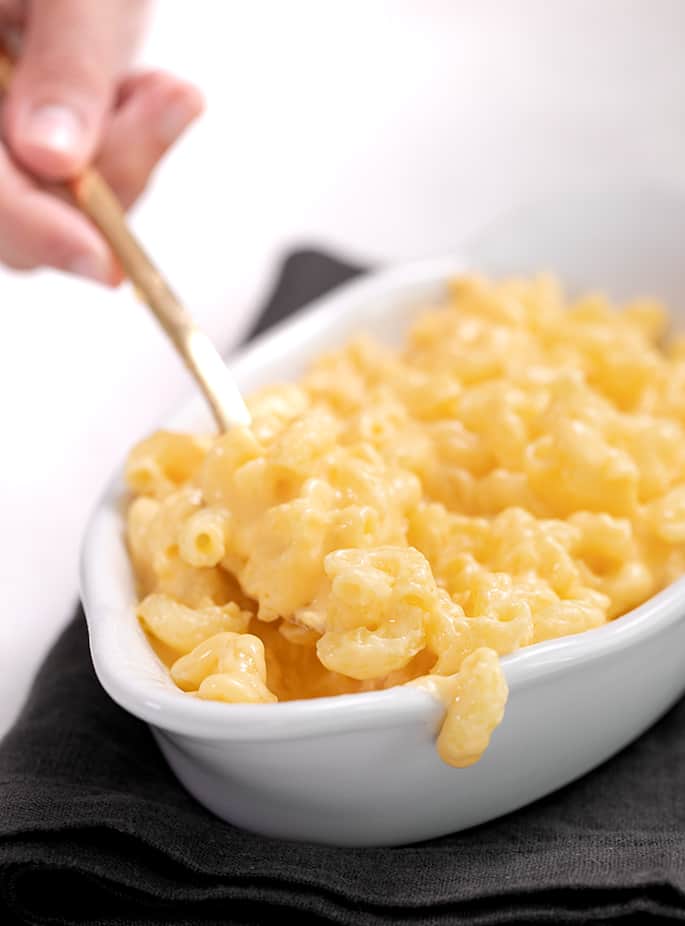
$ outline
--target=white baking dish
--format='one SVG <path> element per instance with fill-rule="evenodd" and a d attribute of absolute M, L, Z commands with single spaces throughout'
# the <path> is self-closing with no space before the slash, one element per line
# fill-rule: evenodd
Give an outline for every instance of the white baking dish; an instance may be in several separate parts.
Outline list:
<path fill-rule="evenodd" d="M 681 580 L 619 620 L 597 630 L 529 647 L 504 659 L 510 694 L 505 716 L 481 762 L 466 770 L 447 767 L 438 758 L 433 741 L 443 710 L 429 695 L 413 688 L 273 705 L 231 705 L 195 700 L 177 690 L 147 642 L 134 615 L 135 587 L 124 543 L 120 502 L 123 483 L 117 476 L 93 515 L 83 544 L 82 591 L 96 673 L 110 696 L 134 715 L 148 722 L 173 771 L 199 801 L 230 822 L 273 836 L 350 845 L 398 844 L 433 837 L 487 821 L 547 794 L 602 762 L 646 729 L 685 691 L 685 580 Z M 645 191 L 566 197 L 523 210 L 462 249 L 462 256 L 393 267 L 341 288 L 241 351 L 231 363 L 239 383 L 247 391 L 263 383 L 296 376 L 310 357 L 363 327 L 384 339 L 397 338 L 418 304 L 439 294 L 446 277 L 470 267 L 491 274 L 552 269 L 575 288 L 601 287 L 618 297 L 648 292 L 669 300 L 685 328 L 685 312 L 676 299 L 685 292 L 685 200 L 669 192 Z M 174 427 L 208 429 L 211 425 L 199 400 L 194 400 L 169 424 Z"/>

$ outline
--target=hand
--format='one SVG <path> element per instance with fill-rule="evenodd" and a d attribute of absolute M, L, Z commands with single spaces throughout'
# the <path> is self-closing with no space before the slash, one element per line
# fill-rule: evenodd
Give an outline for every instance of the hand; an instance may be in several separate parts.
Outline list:
<path fill-rule="evenodd" d="M 47 182 L 68 179 L 94 161 L 126 208 L 136 200 L 163 154 L 203 109 L 202 97 L 195 88 L 166 73 L 154 72 L 123 76 L 144 24 L 147 4 L 144 0 L 0 0 L 0 27 L 21 26 L 23 36 L 22 51 L 3 112 L 3 145 L 0 141 L 0 261 L 17 270 L 46 265 L 115 286 L 121 275 L 106 243 L 88 220 L 67 202 L 40 188 L 33 177 Z"/>

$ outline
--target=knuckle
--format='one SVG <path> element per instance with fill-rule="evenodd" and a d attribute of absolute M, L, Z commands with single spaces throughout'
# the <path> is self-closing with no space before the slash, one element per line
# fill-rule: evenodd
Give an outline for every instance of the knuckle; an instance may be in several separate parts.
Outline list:
<path fill-rule="evenodd" d="M 77 102 L 86 101 L 94 97 L 108 97 L 110 85 L 107 67 L 89 51 L 80 49 L 77 54 L 68 49 L 53 49 L 49 53 L 35 58 L 26 66 L 21 75 L 21 93 L 35 99 L 53 100 L 66 97 Z"/>
<path fill-rule="evenodd" d="M 126 207 L 130 206 L 140 195 L 144 190 L 149 174 L 146 164 L 142 163 L 138 158 L 128 158 L 112 162 L 104 167 L 103 173 L 122 204 Z"/>

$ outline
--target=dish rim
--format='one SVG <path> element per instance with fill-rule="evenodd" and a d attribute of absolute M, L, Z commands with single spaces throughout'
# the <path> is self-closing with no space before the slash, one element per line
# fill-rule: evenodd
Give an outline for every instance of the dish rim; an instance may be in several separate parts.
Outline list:
<path fill-rule="evenodd" d="M 121 546 L 121 506 L 124 490 L 120 466 L 99 500 L 87 524 L 82 545 L 80 565 L 81 593 L 95 671 L 105 691 L 131 714 L 163 730 L 197 739 L 220 741 L 245 741 L 301 738 L 363 729 L 437 723 L 443 708 L 431 694 L 411 684 L 379 691 L 266 704 L 228 704 L 192 698 L 172 685 L 163 688 L 150 674 L 151 667 L 159 668 L 158 658 L 148 643 L 148 669 L 118 648 L 116 630 L 124 605 L 113 607 L 103 603 L 101 589 L 109 587 L 116 598 L 110 563 L 98 552 L 112 543 L 116 532 Z M 637 607 L 609 623 L 582 633 L 533 644 L 501 658 L 511 697 L 518 691 L 557 672 L 572 671 L 597 660 L 612 657 L 626 648 L 663 631 L 683 617 L 680 607 L 685 596 L 685 575 Z M 348 316 L 351 306 L 381 298 L 385 304 L 408 300 L 406 291 L 412 286 L 443 285 L 449 277 L 477 264 L 460 255 L 402 263 L 352 280 L 327 293 L 264 332 L 227 359 L 237 377 L 258 371 L 260 360 L 276 344 L 285 352 L 289 342 L 297 344 L 305 328 L 309 339 L 329 324 L 333 311 Z M 163 426 L 182 428 L 207 417 L 200 398 L 193 395 Z"/>

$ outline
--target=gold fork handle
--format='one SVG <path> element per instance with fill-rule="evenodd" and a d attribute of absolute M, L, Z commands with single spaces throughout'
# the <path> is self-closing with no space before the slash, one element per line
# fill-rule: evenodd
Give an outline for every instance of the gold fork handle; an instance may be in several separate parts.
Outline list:
<path fill-rule="evenodd" d="M 198 328 L 130 230 L 123 211 L 111 189 L 98 172 L 89 167 L 78 177 L 67 184 L 75 202 L 98 228 L 119 260 L 125 272 L 154 314 L 200 386 L 210 406 L 219 429 L 223 431 L 236 424 L 249 424 L 250 416 L 241 394 L 231 378 L 223 360 L 206 334 Z"/>

